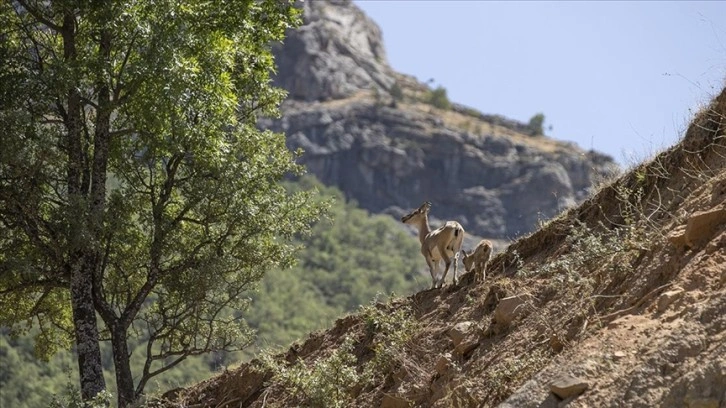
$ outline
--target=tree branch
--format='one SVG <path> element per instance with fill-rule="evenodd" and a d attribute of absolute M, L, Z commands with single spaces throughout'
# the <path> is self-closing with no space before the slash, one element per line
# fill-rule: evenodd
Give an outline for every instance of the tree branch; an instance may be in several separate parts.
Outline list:
<path fill-rule="evenodd" d="M 48 289 L 67 288 L 68 283 L 61 280 L 53 279 L 45 277 L 47 278 L 37 280 L 35 281 L 23 282 L 17 285 L 12 286 L 6 289 L 0 290 L 0 294 L 7 294 L 19 291 L 26 289 Z"/>
<path fill-rule="evenodd" d="M 41 14 L 39 10 L 29 5 L 28 1 L 24 0 L 17 0 L 20 5 L 38 21 L 45 25 L 49 28 L 57 32 L 61 32 L 63 28 L 59 25 L 53 22 L 46 17 Z"/>

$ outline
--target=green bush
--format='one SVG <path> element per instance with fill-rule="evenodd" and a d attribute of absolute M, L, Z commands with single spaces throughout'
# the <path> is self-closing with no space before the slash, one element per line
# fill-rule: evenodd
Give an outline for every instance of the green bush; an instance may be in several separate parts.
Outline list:
<path fill-rule="evenodd" d="M 449 110 L 451 107 L 451 103 L 448 98 L 447 91 L 444 87 L 438 86 L 436 89 L 429 91 L 426 102 L 440 109 Z"/>
<path fill-rule="evenodd" d="M 358 358 L 353 354 L 358 342 L 347 335 L 338 348 L 329 356 L 310 362 L 300 360 L 290 365 L 283 361 L 277 361 L 270 352 L 264 352 L 260 358 L 263 368 L 272 372 L 275 382 L 284 386 L 288 395 L 301 402 L 303 406 L 330 408 L 348 407 L 356 389 L 360 390 L 391 373 L 400 360 L 405 345 L 418 333 L 419 325 L 413 318 L 409 308 L 399 308 L 394 311 L 383 310 L 373 305 L 360 307 L 360 316 L 366 324 L 367 337 L 372 339 L 370 348 L 375 354 L 373 358 L 359 368 Z"/>
<path fill-rule="evenodd" d="M 531 136 L 544 135 L 544 127 L 545 117 L 543 113 L 536 113 L 529 121 L 527 127 Z"/>
<path fill-rule="evenodd" d="M 404 97 L 403 91 L 398 82 L 395 82 L 390 89 L 389 92 L 392 98 L 396 101 L 402 101 Z"/>
<path fill-rule="evenodd" d="M 367 379 L 356 371 L 356 358 L 352 353 L 354 344 L 352 338 L 345 338 L 339 348 L 326 358 L 320 359 L 310 366 L 301 361 L 288 367 L 283 363 L 277 363 L 270 354 L 264 354 L 261 359 L 263 366 L 272 371 L 277 381 L 287 387 L 293 397 L 300 399 L 307 406 L 333 408 L 346 407 L 351 399 L 352 389 L 360 383 L 366 383 Z"/>

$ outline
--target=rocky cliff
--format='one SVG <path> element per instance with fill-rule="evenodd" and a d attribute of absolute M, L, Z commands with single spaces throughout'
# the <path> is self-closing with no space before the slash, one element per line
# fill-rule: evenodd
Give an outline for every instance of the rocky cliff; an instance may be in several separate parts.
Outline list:
<path fill-rule="evenodd" d="M 615 172 L 616 167 L 611 158 L 591 151 L 586 152 L 571 144 L 530 135 L 526 125 L 494 115 L 486 115 L 456 104 L 439 108 L 428 102 L 433 91 L 412 77 L 394 72 L 387 63 L 380 28 L 350 1 L 304 2 L 304 25 L 292 33 L 275 52 L 279 70 L 276 81 L 290 93 L 283 107 L 282 119 L 261 121 L 261 126 L 286 133 L 290 148 L 305 150 L 302 161 L 323 183 L 336 186 L 366 209 L 398 216 L 426 200 L 433 201 L 436 217 L 459 220 L 471 234 L 506 240 L 533 230 L 539 221 L 549 218 L 584 198 L 593 184 Z"/>

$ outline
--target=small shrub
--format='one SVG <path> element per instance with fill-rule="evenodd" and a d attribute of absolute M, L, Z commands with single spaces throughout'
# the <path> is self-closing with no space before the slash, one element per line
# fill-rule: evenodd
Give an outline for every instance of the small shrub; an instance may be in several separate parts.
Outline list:
<path fill-rule="evenodd" d="M 397 363 L 405 345 L 412 339 L 419 329 L 418 322 L 412 318 L 410 309 L 404 307 L 391 311 L 383 311 L 373 305 L 361 307 L 361 314 L 365 321 L 368 334 L 374 336 L 372 347 L 375 355 L 367 367 L 370 376 L 374 378 L 383 376 L 390 371 Z"/>
<path fill-rule="evenodd" d="M 536 136 L 544 134 L 544 127 L 545 117 L 543 113 L 537 113 L 530 119 L 527 128 L 531 136 Z"/>
<path fill-rule="evenodd" d="M 500 397 L 505 397 L 513 392 L 512 384 L 518 384 L 546 365 L 549 360 L 548 353 L 541 349 L 537 349 L 522 355 L 517 358 L 508 359 L 498 364 L 492 366 L 488 371 L 487 386 L 492 390 L 494 394 Z"/>
<path fill-rule="evenodd" d="M 338 348 L 328 357 L 319 359 L 310 365 L 301 360 L 289 366 L 275 361 L 270 353 L 263 353 L 260 358 L 264 368 L 271 371 L 276 381 L 284 385 L 294 397 L 299 398 L 305 406 L 316 407 L 348 407 L 354 395 L 354 390 L 359 390 L 372 383 L 375 378 L 379 378 L 388 374 L 397 363 L 405 345 L 417 333 L 418 323 L 413 320 L 409 309 L 403 308 L 385 312 L 371 305 L 362 307 L 360 313 L 369 335 L 373 337 L 371 348 L 376 355 L 362 367 L 353 353 L 356 343 L 352 337 L 346 337 Z"/>
<path fill-rule="evenodd" d="M 613 255 L 627 251 L 627 241 L 625 237 L 629 228 L 621 228 L 610 231 L 603 228 L 603 232 L 597 232 L 589 228 L 583 223 L 578 222 L 567 237 L 566 242 L 569 247 L 569 251 L 563 255 L 534 269 L 530 266 L 521 270 L 521 275 L 526 276 L 537 275 L 547 277 L 554 277 L 559 283 L 580 282 L 583 278 L 583 273 L 590 272 L 607 263 Z"/>
<path fill-rule="evenodd" d="M 395 82 L 391 87 L 389 91 L 390 94 L 394 101 L 402 101 L 404 97 L 403 91 L 398 82 Z"/>
<path fill-rule="evenodd" d="M 49 408 L 106 408 L 110 406 L 113 395 L 107 391 L 103 391 L 96 395 L 92 400 L 84 402 L 81 397 L 80 389 L 69 379 L 66 385 L 66 389 L 64 395 L 54 395 L 53 398 L 49 404 Z"/>
<path fill-rule="evenodd" d="M 440 109 L 449 110 L 451 107 L 451 103 L 448 98 L 447 94 L 447 90 L 443 87 L 440 86 L 435 89 L 429 92 L 426 99 L 426 102 Z"/>
<path fill-rule="evenodd" d="M 356 385 L 367 382 L 363 375 L 359 374 L 356 368 L 356 358 L 353 354 L 353 339 L 346 337 L 340 347 L 329 356 L 317 361 L 311 366 L 306 365 L 302 360 L 289 367 L 275 362 L 269 354 L 263 355 L 261 359 L 265 367 L 271 370 L 278 381 L 291 389 L 291 393 L 302 400 L 307 405 L 313 407 L 328 407 L 335 408 L 348 406 L 352 395 L 351 391 Z"/>

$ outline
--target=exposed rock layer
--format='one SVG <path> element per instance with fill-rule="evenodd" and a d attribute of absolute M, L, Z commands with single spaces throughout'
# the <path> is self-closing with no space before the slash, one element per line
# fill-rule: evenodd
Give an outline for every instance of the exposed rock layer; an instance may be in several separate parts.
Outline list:
<path fill-rule="evenodd" d="M 512 238 L 535 229 L 538 221 L 547 219 L 582 200 L 597 180 L 608 176 L 617 169 L 611 158 L 594 152 L 586 152 L 571 144 L 526 135 L 524 124 L 457 106 L 449 110 L 441 110 L 419 102 L 425 99 L 428 88 L 414 79 L 394 72 L 387 64 L 380 29 L 350 1 L 322 2 L 304 2 L 304 25 L 290 34 L 284 45 L 275 50 L 280 72 L 275 81 L 289 91 L 289 100 L 283 105 L 283 119 L 262 121 L 263 127 L 286 132 L 290 148 L 306 150 L 301 162 L 325 184 L 336 186 L 371 212 L 384 212 L 397 216 L 427 200 L 435 204 L 431 214 L 438 219 L 457 219 L 470 234 L 502 239 Z M 394 99 L 388 94 L 394 85 L 404 90 L 404 95 Z"/>

